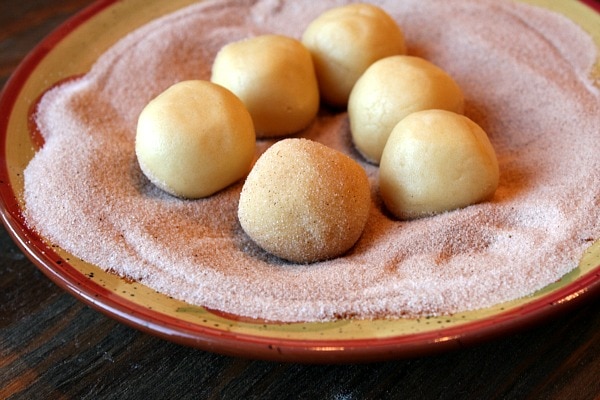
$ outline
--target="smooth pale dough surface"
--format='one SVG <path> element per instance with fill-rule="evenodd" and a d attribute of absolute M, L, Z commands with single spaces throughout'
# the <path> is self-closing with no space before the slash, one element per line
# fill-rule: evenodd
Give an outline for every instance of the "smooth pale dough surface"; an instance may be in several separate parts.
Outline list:
<path fill-rule="evenodd" d="M 265 250 L 279 257 L 293 262 L 306 263 L 337 257 L 348 251 L 360 237 L 368 218 L 371 205 L 370 187 L 366 172 L 358 163 L 344 154 L 320 143 L 305 139 L 284 139 L 271 146 L 257 161 L 242 188 L 238 209 L 238 218 L 243 229 L 253 241 Z"/>
<path fill-rule="evenodd" d="M 254 158 L 255 148 L 255 134 L 251 118 L 241 101 L 228 90 L 208 81 L 192 80 L 177 83 L 170 87 L 148 103 L 139 115 L 135 141 L 135 151 L 140 168 L 150 181 L 163 190 L 175 196 L 186 198 L 200 198 L 209 196 L 237 181 L 247 174 Z"/>
<path fill-rule="evenodd" d="M 431 62 L 419 57 L 401 55 L 384 58 L 371 65 L 359 79 L 350 94 L 348 110 L 353 141 L 358 151 L 369 161 L 375 164 L 379 164 L 385 144 L 394 126 L 407 115 L 417 111 L 431 109 L 442 109 L 462 114 L 464 110 L 464 97 L 461 89 L 451 76 L 442 69 Z"/>
<path fill-rule="evenodd" d="M 372 63 L 382 58 L 406 53 L 406 48 L 403 31 L 395 21 L 382 9 L 376 5 L 358 3 L 334 8 L 323 13 L 311 22 L 302 35 L 302 42 L 310 51 L 313 57 L 322 99 L 327 103 L 337 106 L 346 106 L 352 88 L 358 79 Z"/>
<path fill-rule="evenodd" d="M 477 124 L 465 116 L 443 110 L 426 110 L 411 114 L 398 123 L 394 128 L 384 149 L 380 167 L 380 192 L 387 209 L 400 219 L 411 219 L 447 211 L 477 203 L 492 197 L 499 183 L 499 168 L 495 152 L 485 131 Z"/>
<path fill-rule="evenodd" d="M 261 35 L 227 44 L 219 51 L 213 63 L 211 81 L 227 88 L 237 95 L 247 107 L 254 121 L 257 137 L 278 137 L 297 132 L 308 126 L 315 118 L 319 108 L 319 90 L 310 52 L 298 40 L 280 35 Z"/>

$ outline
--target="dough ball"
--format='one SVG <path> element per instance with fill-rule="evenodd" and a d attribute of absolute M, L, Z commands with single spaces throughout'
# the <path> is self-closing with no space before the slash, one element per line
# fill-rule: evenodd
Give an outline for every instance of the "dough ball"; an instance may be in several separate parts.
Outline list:
<path fill-rule="evenodd" d="M 410 56 L 392 56 L 378 61 L 371 65 L 358 80 L 350 95 L 348 109 L 352 137 L 357 150 L 369 161 L 375 164 L 379 163 L 384 146 L 393 128 L 399 121 L 412 112 L 429 109 L 443 109 L 459 113 L 464 111 L 464 99 L 461 89 L 453 79 L 444 71 L 430 62 L 421 58 Z"/>
<path fill-rule="evenodd" d="M 499 177 L 499 168 L 495 152 L 486 134 L 481 127 L 465 116 L 443 110 L 426 110 L 411 114 L 398 123 L 394 128 L 383 151 L 379 173 L 380 193 L 385 204 L 391 213 L 401 219 L 413 219 L 463 207 L 483 201 L 492 197 L 498 185 Z"/>
<path fill-rule="evenodd" d="M 172 86 L 148 103 L 139 116 L 135 144 L 135 150 L 140 168 L 151 182 L 168 193 L 185 198 L 199 198 L 208 196 L 228 186 L 246 175 L 250 169 L 255 153 L 255 135 L 251 117 L 241 101 L 229 91 L 207 81 L 183 81 Z"/>
<path fill-rule="evenodd" d="M 280 137 L 296 132 L 308 126 L 316 116 L 319 108 L 319 91 L 313 64 L 309 51 L 298 40 L 278 35 L 263 35 L 228 44 L 219 51 L 213 64 L 211 81 L 227 88 L 237 95 L 247 107 L 254 121 L 257 137 Z"/>
<path fill-rule="evenodd" d="M 382 58 L 406 53 L 406 49 L 403 32 L 393 19 L 382 9 L 374 5 L 358 3 L 331 9 L 325 12 L 311 22 L 303 34 L 302 41 L 312 54 L 322 99 L 329 104 L 336 106 L 346 106 L 350 92 L 356 81 L 373 62 Z"/>
<path fill-rule="evenodd" d="M 260 247 L 279 257 L 293 262 L 308 263 L 340 256 L 352 247 L 361 235 L 369 214 L 371 203 L 369 181 L 363 168 L 352 159 L 338 151 L 316 142 L 305 139 L 284 139 L 274 144 L 259 158 L 246 180 L 240 196 L 238 215 L 242 228 Z"/>

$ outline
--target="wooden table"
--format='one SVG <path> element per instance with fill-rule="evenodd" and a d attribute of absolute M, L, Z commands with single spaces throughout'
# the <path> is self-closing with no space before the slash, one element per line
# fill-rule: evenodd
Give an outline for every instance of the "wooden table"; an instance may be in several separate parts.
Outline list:
<path fill-rule="evenodd" d="M 227 357 L 177 345 L 137 331 L 110 319 L 80 302 L 53 285 L 22 253 L 0 227 L 0 399 L 125 398 L 195 398 L 300 398 L 345 399 L 379 398 L 452 399 L 463 398 L 600 399 L 600 299 L 592 300 L 566 315 L 561 315 L 530 329 L 464 350 L 421 358 L 361 365 L 307 365 L 258 361 Z M 85 0 L 3 0 L 0 7 L 0 85 L 4 84 L 21 59 L 49 32 L 71 15 L 90 3 Z"/>

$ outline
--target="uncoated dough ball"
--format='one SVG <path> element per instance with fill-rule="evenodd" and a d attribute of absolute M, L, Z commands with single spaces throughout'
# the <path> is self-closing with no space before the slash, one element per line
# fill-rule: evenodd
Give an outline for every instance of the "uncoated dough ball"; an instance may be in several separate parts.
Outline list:
<path fill-rule="evenodd" d="M 309 51 L 297 40 L 279 35 L 263 35 L 228 44 L 219 51 L 213 63 L 211 81 L 227 88 L 237 95 L 247 107 L 254 121 L 257 137 L 280 137 L 299 131 L 309 125 L 315 117 L 319 108 L 319 91 L 313 64 Z"/>
<path fill-rule="evenodd" d="M 228 90 L 207 81 L 182 81 L 172 86 L 148 103 L 139 116 L 135 142 L 135 150 L 140 168 L 152 183 L 170 194 L 185 198 L 199 198 L 208 196 L 228 186 L 243 177 L 249 172 L 255 153 L 255 134 L 250 115 L 240 100 Z"/>
<path fill-rule="evenodd" d="M 410 114 L 395 126 L 386 144 L 380 164 L 380 191 L 383 201 L 390 212 L 401 219 L 413 219 L 463 207 L 483 201 L 492 197 L 498 185 L 499 177 L 499 168 L 495 152 L 485 132 L 474 122 L 465 116 L 443 110 L 427 110 Z"/>
<path fill-rule="evenodd" d="M 407 53 L 403 32 L 394 20 L 382 9 L 374 5 L 358 3 L 331 9 L 323 13 L 309 24 L 302 36 L 302 41 L 312 54 L 322 99 L 329 104 L 336 106 L 346 106 L 350 92 L 355 83 L 365 70 L 375 61 L 385 57 Z"/>
<path fill-rule="evenodd" d="M 368 161 L 378 165 L 386 142 L 394 126 L 403 118 L 412 112 L 429 109 L 443 109 L 459 113 L 464 112 L 464 98 L 461 90 L 457 83 L 443 70 L 425 59 L 412 56 L 392 56 L 378 61 L 371 65 L 359 79 L 351 92 L 348 108 L 352 138 L 357 149 Z"/>
<path fill-rule="evenodd" d="M 293 262 L 308 263 L 340 256 L 352 247 L 361 235 L 369 214 L 371 202 L 369 182 L 365 171 L 358 163 L 342 153 L 319 143 L 305 139 L 284 139 L 271 146 L 258 160 L 248 176 L 241 193 L 238 211 L 240 224 L 249 237 L 265 250 L 279 257 Z"/>

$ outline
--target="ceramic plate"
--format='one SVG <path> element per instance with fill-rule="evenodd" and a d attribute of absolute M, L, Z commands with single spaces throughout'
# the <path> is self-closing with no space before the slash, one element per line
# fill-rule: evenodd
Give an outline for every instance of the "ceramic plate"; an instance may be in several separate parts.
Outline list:
<path fill-rule="evenodd" d="M 210 351 L 242 357 L 303 362 L 361 362 L 424 355 L 470 345 L 518 330 L 573 307 L 600 293 L 600 242 L 596 242 L 583 256 L 578 267 L 559 281 L 527 297 L 485 309 L 437 318 L 389 320 L 341 320 L 323 323 L 293 323 L 279 324 L 239 318 L 177 301 L 135 282 L 129 282 L 82 261 L 35 234 L 25 225 L 21 211 L 23 207 L 23 170 L 34 155 L 34 146 L 28 125 L 28 116 L 31 107 L 43 92 L 58 81 L 86 72 L 99 56 L 124 35 L 151 20 L 186 5 L 193 1 L 128 0 L 97 2 L 60 27 L 35 48 L 18 68 L 5 87 L 0 98 L 0 191 L 3 221 L 10 234 L 32 261 L 55 283 L 86 303 L 117 320 L 141 330 L 172 341 Z M 600 4 L 591 0 L 586 3 L 542 0 L 527 1 L 561 12 L 592 34 L 600 48 L 600 16 L 589 7 L 600 9 Z"/>

